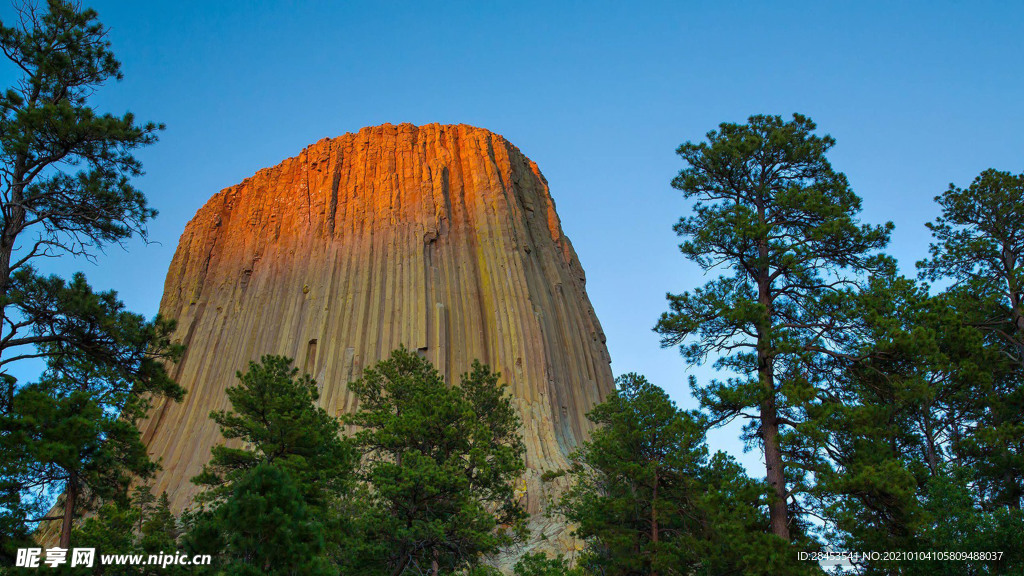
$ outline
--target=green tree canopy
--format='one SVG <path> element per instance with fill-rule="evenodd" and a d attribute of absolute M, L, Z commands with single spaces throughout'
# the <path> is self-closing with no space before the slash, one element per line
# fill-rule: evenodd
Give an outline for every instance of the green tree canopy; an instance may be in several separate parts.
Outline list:
<path fill-rule="evenodd" d="M 768 522 L 761 508 L 768 498 L 761 485 L 748 478 L 740 465 L 720 452 L 708 458 L 702 417 L 679 410 L 662 390 L 637 374 L 628 374 L 617 378 L 617 389 L 587 415 L 599 427 L 573 456 L 575 463 L 570 472 L 573 483 L 560 502 L 560 509 L 587 545 L 578 563 L 589 573 L 621 576 L 711 574 L 801 574 L 807 571 L 785 544 L 767 531 Z M 533 560 L 522 566 L 540 572 L 554 561 Z"/>
<path fill-rule="evenodd" d="M 66 0 L 48 0 L 41 6 L 28 2 L 16 5 L 16 22 L 0 22 L 0 48 L 18 77 L 0 93 L 0 529 L 0 557 L 14 542 L 23 540 L 32 521 L 60 490 L 60 483 L 67 483 L 61 540 L 66 546 L 73 517 L 100 497 L 125 497 L 128 476 L 151 474 L 152 466 L 132 428 L 144 406 L 144 394 L 165 394 L 178 399 L 182 391 L 163 372 L 162 361 L 175 358 L 178 349 L 166 341 L 172 326 L 158 318 L 152 323 L 126 311 L 114 292 L 94 293 L 81 273 L 68 280 L 40 273 L 35 264 L 42 258 L 69 255 L 92 259 L 103 247 L 146 234 L 145 225 L 156 213 L 131 181 L 142 172 L 133 151 L 156 141 L 157 123 L 137 124 L 130 112 L 119 116 L 97 112 L 89 102 L 95 91 L 109 81 L 121 78 L 120 65 L 110 49 L 107 33 L 94 12 Z M 7 371 L 15 364 L 32 358 L 47 361 L 46 373 L 34 384 L 19 383 Z"/>
<path fill-rule="evenodd" d="M 211 460 L 192 481 L 209 489 L 199 499 L 209 502 L 220 499 L 233 492 L 233 483 L 261 464 L 272 464 L 287 472 L 299 483 L 309 504 L 323 504 L 334 494 L 343 493 L 352 479 L 355 454 L 351 443 L 341 438 L 339 421 L 315 404 L 320 396 L 316 384 L 308 374 L 299 375 L 290 358 L 268 355 L 259 363 L 251 362 L 246 373 L 237 372 L 239 384 L 228 388 L 226 392 L 232 406 L 232 410 L 211 412 L 210 417 L 218 424 L 225 439 L 239 441 L 241 447 L 236 448 L 223 444 L 213 447 Z"/>
<path fill-rule="evenodd" d="M 985 316 L 973 318 L 976 325 L 1004 343 L 1008 353 L 1019 365 L 1024 366 L 1024 176 L 989 169 L 981 173 L 965 190 L 952 184 L 946 192 L 935 199 L 942 209 L 942 216 L 927 225 L 936 240 L 930 247 L 931 258 L 917 263 L 923 277 L 930 280 L 948 279 L 953 281 L 955 290 L 959 296 L 973 300 L 976 309 Z"/>
<path fill-rule="evenodd" d="M 248 471 L 232 485 L 232 492 L 217 512 L 217 525 L 224 544 L 220 551 L 223 574 L 231 576 L 289 576 L 298 574 L 309 576 L 336 574 L 329 566 L 325 552 L 324 526 L 316 517 L 315 510 L 306 504 L 304 487 L 299 485 L 290 473 L 278 464 L 263 462 Z"/>
<path fill-rule="evenodd" d="M 984 335 L 986 349 L 992 357 L 981 368 L 989 376 L 970 397 L 972 405 L 963 407 L 976 417 L 971 423 L 971 431 L 958 446 L 961 456 L 968 458 L 977 475 L 973 480 L 987 493 L 985 499 L 1019 510 L 1024 502 L 1024 176 L 990 169 L 983 172 L 965 189 L 953 185 L 936 199 L 943 214 L 928 226 L 936 241 L 930 246 L 931 258 L 917 263 L 922 275 L 927 280 L 953 281 L 942 296 L 949 306 L 958 310 L 962 324 L 976 328 Z"/>
<path fill-rule="evenodd" d="M 585 571 L 580 567 L 570 568 L 569 563 L 564 556 L 560 555 L 553 558 L 547 556 L 543 553 L 531 553 L 523 556 L 514 566 L 513 576 L 586 576 Z"/>
<path fill-rule="evenodd" d="M 369 506 L 360 522 L 366 539 L 380 544 L 375 550 L 369 550 L 361 568 L 372 574 L 389 573 L 397 575 L 416 567 L 424 573 L 452 572 L 477 565 L 482 554 L 493 553 L 513 540 L 513 529 L 526 516 L 514 494 L 514 481 L 524 470 L 524 446 L 519 432 L 520 421 L 497 375 L 477 362 L 456 386 L 448 386 L 430 362 L 401 347 L 348 386 L 359 399 L 359 411 L 344 418 L 346 423 L 360 427 L 354 436 L 363 456 L 359 477 L 365 485 Z"/>
<path fill-rule="evenodd" d="M 1024 519 L 1018 510 L 1007 510 L 992 486 L 1001 484 L 1002 474 L 992 474 L 993 459 L 978 460 L 972 449 L 982 433 L 992 384 L 1002 379 L 1008 362 L 1002 353 L 986 344 L 984 333 L 964 321 L 965 314 L 948 294 L 930 295 L 926 286 L 905 278 L 877 276 L 851 303 L 851 313 L 860 319 L 862 361 L 847 366 L 819 395 L 820 401 L 808 411 L 815 425 L 796 429 L 805 433 L 800 447 L 822 455 L 813 468 L 816 481 L 812 491 L 818 514 L 827 520 L 826 541 L 847 550 L 891 549 L 911 552 L 992 550 L 1004 553 L 998 562 L 981 561 L 896 563 L 874 558 L 862 562 L 859 568 L 865 574 L 982 574 L 1012 574 L 1019 570 L 1021 559 L 1016 546 L 1006 544 L 1024 529 Z"/>
<path fill-rule="evenodd" d="M 589 557 L 582 563 L 601 567 L 608 574 L 687 574 L 700 564 L 694 536 L 701 531 L 702 514 L 692 506 L 701 490 L 697 485 L 700 467 L 706 462 L 707 452 L 699 423 L 678 409 L 661 390 L 639 375 L 628 374 L 617 379 L 617 389 L 586 416 L 599 427 L 574 457 L 579 463 L 572 471 L 574 483 L 561 502 L 568 521 L 577 525 L 576 534 L 588 541 Z"/>
<path fill-rule="evenodd" d="M 219 424 L 224 439 L 237 442 L 238 448 L 222 444 L 212 448 L 212 459 L 192 481 L 207 489 L 197 497 L 201 507 L 183 516 L 188 529 L 182 544 L 190 553 L 215 555 L 217 564 L 213 569 L 232 574 L 270 573 L 275 574 L 318 574 L 327 569 L 328 563 L 350 531 L 341 515 L 351 487 L 356 456 L 351 443 L 340 436 L 340 423 L 315 403 L 319 397 L 316 383 L 307 374 L 300 375 L 288 357 L 265 355 L 259 363 L 251 362 L 246 373 L 237 373 L 239 384 L 226 389 L 232 410 L 210 412 L 210 417 Z"/>
<path fill-rule="evenodd" d="M 170 510 L 169 500 L 165 492 L 158 499 L 153 496 L 147 484 L 135 487 L 131 501 L 107 501 L 93 514 L 83 520 L 74 530 L 72 539 L 75 543 L 75 547 L 96 549 L 97 558 L 93 567 L 72 567 L 68 564 L 58 567 L 58 573 L 72 575 L 90 575 L 100 573 L 108 576 L 178 576 L 191 573 L 191 567 L 154 565 L 150 566 L 111 565 L 99 567 L 99 554 L 139 554 L 147 557 L 152 554 L 172 554 L 179 550 L 177 542 L 180 531 L 175 517 Z"/>
<path fill-rule="evenodd" d="M 162 361 L 177 358 L 181 348 L 168 341 L 169 323 L 146 321 L 140 316 L 126 311 L 113 293 L 94 294 L 84 282 L 72 284 L 81 310 L 92 309 L 86 331 L 98 333 L 96 347 L 114 348 L 101 338 L 117 331 L 117 364 L 96 363 L 89 353 L 72 347 L 48 357 L 46 369 L 38 382 L 20 387 L 11 399 L 11 409 L 0 415 L 0 474 L 10 507 L 5 507 L 12 526 L 42 520 L 56 493 L 63 489 L 62 514 L 45 518 L 61 521 L 61 546 L 68 547 L 73 520 L 94 506 L 97 501 L 126 499 L 129 485 L 135 480 L 149 478 L 157 468 L 144 447 L 136 423 L 147 414 L 153 395 L 180 400 L 185 391 L 167 375 Z"/>
<path fill-rule="evenodd" d="M 53 352 L 37 348 L 42 344 L 68 345 L 97 354 L 98 358 L 110 361 L 103 346 L 91 346 L 94 335 L 81 330 L 79 325 L 89 310 L 80 309 L 57 279 L 40 277 L 32 263 L 40 257 L 68 254 L 90 257 L 108 244 L 122 242 L 135 235 L 145 236 L 145 223 L 156 214 L 130 180 L 141 173 L 141 164 L 133 155 L 134 149 L 154 143 L 160 126 L 152 123 L 138 125 L 130 112 L 120 116 L 97 113 L 88 102 L 94 91 L 111 79 L 121 79 L 120 65 L 111 51 L 106 29 L 98 22 L 96 12 L 63 0 L 47 0 L 45 12 L 28 3 L 19 10 L 20 21 L 12 27 L 0 22 L 0 48 L 22 76 L 0 95 L 0 311 L 0 368 L 23 358 Z"/>

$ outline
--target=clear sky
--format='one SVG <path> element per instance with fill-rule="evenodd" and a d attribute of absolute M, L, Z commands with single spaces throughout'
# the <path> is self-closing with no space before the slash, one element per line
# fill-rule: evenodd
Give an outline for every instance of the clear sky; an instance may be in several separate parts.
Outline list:
<path fill-rule="evenodd" d="M 126 78 L 96 94 L 98 108 L 167 123 L 160 143 L 141 153 L 148 174 L 138 183 L 161 214 L 149 229 L 156 245 L 131 244 L 127 253 L 113 249 L 97 263 L 63 262 L 60 269 L 83 269 L 96 286 L 117 289 L 131 308 L 151 315 L 156 313 L 167 268 L 185 223 L 213 193 L 297 153 L 311 142 L 383 123 L 469 123 L 502 134 L 538 163 L 548 180 L 563 224 L 587 273 L 589 294 L 606 332 L 615 373 L 643 372 L 685 407 L 694 407 L 685 382 L 689 373 L 708 378 L 709 369 L 687 369 L 676 351 L 660 349 L 652 327 L 665 307 L 665 292 L 690 290 L 708 280 L 679 254 L 671 227 L 688 206 L 668 183 L 682 166 L 673 150 L 685 140 L 697 140 L 721 121 L 743 122 L 750 114 L 807 114 L 838 141 L 829 158 L 864 200 L 864 221 L 896 223 L 891 250 L 908 274 L 928 248 L 927 222 L 937 214 L 932 198 L 952 182 L 965 186 L 984 168 L 1024 172 L 1024 2 L 838 2 L 429 2 L 88 1 L 106 25 Z M 727 449 L 753 465 L 760 455 L 741 455 L 734 430 L 712 434 L 712 447 Z M 13 69 L 0 65 L 3 87 L 11 84 Z M 13 13 L 6 0 L 0 0 L 0 14 L 7 23 Z"/>

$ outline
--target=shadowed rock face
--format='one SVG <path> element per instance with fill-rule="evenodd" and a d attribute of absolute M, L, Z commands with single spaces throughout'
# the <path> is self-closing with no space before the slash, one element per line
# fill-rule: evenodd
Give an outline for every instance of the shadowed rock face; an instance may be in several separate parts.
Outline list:
<path fill-rule="evenodd" d="M 543 530 L 552 544 L 569 546 L 561 526 L 537 514 L 560 482 L 541 483 L 542 472 L 566 467 L 566 455 L 589 433 L 584 414 L 614 388 L 605 338 L 584 289 L 584 274 L 570 241 L 564 236 L 545 180 L 537 166 L 499 135 L 466 125 L 382 125 L 314 144 L 297 155 L 213 196 L 186 227 L 169 268 L 160 313 L 178 321 L 177 336 L 188 350 L 172 372 L 189 392 L 182 403 L 159 403 L 142 429 L 151 453 L 163 462 L 153 492 L 168 491 L 176 511 L 186 507 L 197 491 L 189 481 L 209 458 L 210 448 L 222 439 L 208 412 L 229 407 L 224 390 L 236 382 L 235 373 L 265 353 L 295 357 L 297 367 L 313 375 L 321 389 L 321 405 L 335 415 L 355 409 L 355 399 L 345 385 L 400 344 L 426 355 L 451 383 L 477 358 L 502 373 L 523 419 L 528 469 L 521 486 L 537 538 Z"/>

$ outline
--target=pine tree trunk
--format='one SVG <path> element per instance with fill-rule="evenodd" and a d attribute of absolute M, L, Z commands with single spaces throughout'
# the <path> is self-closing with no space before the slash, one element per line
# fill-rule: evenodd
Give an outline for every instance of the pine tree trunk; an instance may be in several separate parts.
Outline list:
<path fill-rule="evenodd" d="M 409 562 L 409 556 L 407 555 L 403 557 L 403 558 L 396 567 L 394 571 L 392 572 L 391 576 L 399 576 L 403 573 Z"/>
<path fill-rule="evenodd" d="M 4 324 L 7 318 L 5 302 L 9 292 L 11 277 L 11 262 L 15 244 L 24 222 L 26 213 L 24 206 L 22 205 L 23 197 L 25 162 L 24 156 L 19 154 L 16 160 L 10 188 L 11 199 L 4 207 L 5 216 L 3 226 L 0 232 L 0 327 Z M 3 353 L 3 347 L 0 347 L 0 358 Z"/>
<path fill-rule="evenodd" d="M 1021 506 L 1020 503 L 1022 494 L 1018 484 L 1018 480 L 1012 469 L 1009 469 L 1004 472 L 1003 477 L 1004 483 L 1006 487 L 1006 504 L 1010 509 L 1019 510 Z"/>
<path fill-rule="evenodd" d="M 1007 281 L 1010 300 L 1011 316 L 1011 320 L 1014 327 L 1014 335 L 1015 339 L 1014 343 L 1021 355 L 1021 359 L 1024 359 L 1024 302 L 1020 301 L 1019 290 L 1011 276 Z M 1011 275 L 1017 270 L 1011 269 Z"/>
<path fill-rule="evenodd" d="M 651 537 L 652 547 L 654 554 L 652 558 L 652 565 L 656 561 L 658 552 L 659 534 L 659 528 L 657 512 L 657 504 L 659 479 L 657 466 L 655 466 L 654 473 L 654 478 L 651 508 Z M 652 567 L 651 576 L 658 576 L 657 570 Z"/>
<path fill-rule="evenodd" d="M 784 465 L 779 440 L 779 428 L 774 396 L 762 404 L 761 415 L 761 433 L 765 454 L 767 479 L 773 490 L 772 499 L 769 504 L 770 522 L 772 533 L 788 541 L 790 537 L 788 522 L 787 496 Z"/>
<path fill-rule="evenodd" d="M 772 498 L 769 504 L 769 514 L 772 533 L 788 541 L 789 537 L 786 480 L 779 438 L 779 429 L 774 378 L 774 360 L 769 350 L 770 333 L 772 325 L 772 311 L 773 303 L 768 268 L 768 246 L 767 237 L 759 241 L 758 251 L 762 265 L 756 279 L 758 287 L 758 302 L 765 308 L 765 316 L 757 327 L 757 352 L 759 381 L 764 388 L 764 396 L 760 410 L 761 436 L 765 457 L 767 480 L 773 490 Z M 764 207 L 759 207 L 759 214 L 762 221 L 765 217 Z"/>
<path fill-rule="evenodd" d="M 69 477 L 65 494 L 65 499 L 61 530 L 59 544 L 60 548 L 69 549 L 71 533 L 74 517 L 74 509 L 76 504 L 78 493 L 77 476 L 75 472 L 71 472 Z"/>

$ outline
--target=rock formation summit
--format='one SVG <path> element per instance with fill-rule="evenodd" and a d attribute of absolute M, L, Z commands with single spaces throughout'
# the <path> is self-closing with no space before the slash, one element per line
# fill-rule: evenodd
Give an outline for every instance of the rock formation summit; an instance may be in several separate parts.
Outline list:
<path fill-rule="evenodd" d="M 567 455 L 589 434 L 585 413 L 614 388 L 604 336 L 585 291 L 585 276 L 573 248 L 562 231 L 546 181 L 536 165 L 498 134 L 465 125 L 385 125 L 314 143 L 298 155 L 214 195 L 186 226 L 170 267 L 160 308 L 163 315 L 178 320 L 176 336 L 188 349 L 172 372 L 189 393 L 182 403 L 158 403 L 142 429 L 151 454 L 163 462 L 153 491 L 167 491 L 176 511 L 188 506 L 197 489 L 189 481 L 209 458 L 211 447 L 222 440 L 209 412 L 229 407 L 224 389 L 236 383 L 235 373 L 266 353 L 295 357 L 297 367 L 313 375 L 321 389 L 320 405 L 336 415 L 356 408 L 346 384 L 401 344 L 424 355 L 452 382 L 477 358 L 501 372 L 523 420 L 527 469 L 519 489 L 533 518 L 534 537 L 566 545 L 562 527 L 538 514 L 558 481 L 541 482 L 543 472 L 567 467 Z"/>

